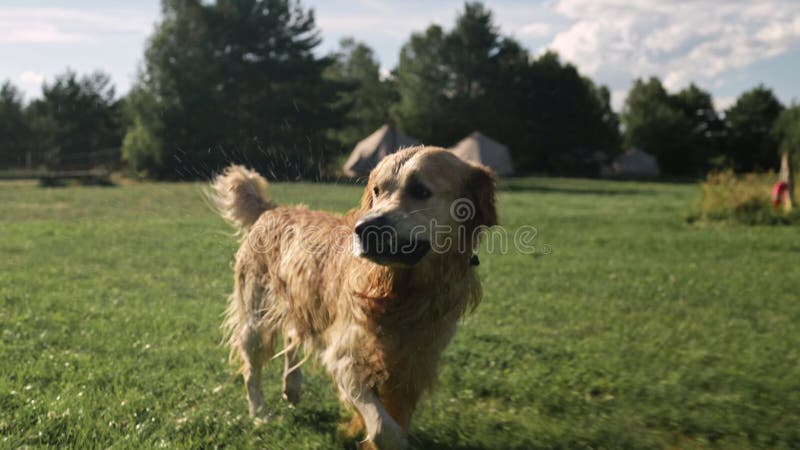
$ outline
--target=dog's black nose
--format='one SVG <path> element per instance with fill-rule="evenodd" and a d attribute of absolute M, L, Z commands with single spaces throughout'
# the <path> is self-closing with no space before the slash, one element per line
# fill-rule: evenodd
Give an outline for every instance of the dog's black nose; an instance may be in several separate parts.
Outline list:
<path fill-rule="evenodd" d="M 365 233 L 369 232 L 371 230 L 375 231 L 380 228 L 388 226 L 388 222 L 387 218 L 383 215 L 377 215 L 373 216 L 366 216 L 358 221 L 355 226 L 354 230 L 357 235 L 363 237 Z"/>

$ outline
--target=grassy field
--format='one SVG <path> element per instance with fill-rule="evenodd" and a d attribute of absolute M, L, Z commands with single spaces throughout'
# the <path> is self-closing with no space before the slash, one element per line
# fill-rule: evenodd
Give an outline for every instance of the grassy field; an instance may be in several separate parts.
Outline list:
<path fill-rule="evenodd" d="M 699 191 L 692 185 L 552 179 L 520 179 L 506 183 L 500 197 L 501 222 L 510 229 L 529 224 L 538 228 L 536 243 L 550 254 L 483 254 L 480 269 L 486 293 L 482 304 L 464 323 L 445 356 L 439 389 L 423 402 L 412 426 L 411 442 L 418 449 L 660 448 L 800 448 L 800 231 L 797 227 L 687 226 L 683 217 Z M 248 419 L 242 382 L 226 364 L 227 351 L 219 346 L 221 317 L 232 282 L 231 264 L 236 244 L 227 226 L 204 204 L 200 184 L 141 184 L 117 187 L 40 188 L 24 183 L 0 183 L 0 447 L 207 447 L 291 449 L 353 447 L 335 437 L 339 414 L 336 396 L 322 368 L 308 367 L 306 391 L 299 407 L 291 410 L 279 400 L 279 365 L 273 362 L 266 376 L 266 394 L 276 413 L 274 422 L 257 426 Z M 276 183 L 271 192 L 280 203 L 305 202 L 313 207 L 343 211 L 357 202 L 359 187 Z"/>

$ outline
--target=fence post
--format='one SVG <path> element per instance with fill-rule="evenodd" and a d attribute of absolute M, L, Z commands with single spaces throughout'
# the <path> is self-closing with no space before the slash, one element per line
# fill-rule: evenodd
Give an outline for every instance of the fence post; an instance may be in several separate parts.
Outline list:
<path fill-rule="evenodd" d="M 792 158 L 790 152 L 784 151 L 781 156 L 781 165 L 779 175 L 779 181 L 785 182 L 788 188 L 783 200 L 783 207 L 785 211 L 790 211 L 793 206 L 794 200 L 793 196 L 794 192 L 794 171 L 792 165 Z"/>

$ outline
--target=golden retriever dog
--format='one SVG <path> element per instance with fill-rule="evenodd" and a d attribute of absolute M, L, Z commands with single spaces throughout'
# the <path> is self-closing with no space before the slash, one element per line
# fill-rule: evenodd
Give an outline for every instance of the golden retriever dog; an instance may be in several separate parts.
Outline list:
<path fill-rule="evenodd" d="M 496 225 L 494 175 L 485 167 L 467 163 L 442 148 L 416 147 L 402 150 L 383 159 L 371 173 L 359 207 L 342 216 L 298 206 L 276 206 L 266 195 L 267 180 L 242 166 L 231 166 L 213 180 L 211 197 L 223 217 L 241 229 L 241 245 L 236 255 L 234 287 L 225 322 L 232 358 L 241 364 L 251 416 L 267 418 L 262 390 L 262 366 L 272 358 L 284 354 L 283 398 L 294 405 L 299 399 L 302 380 L 299 351 L 316 356 L 332 378 L 342 402 L 353 414 L 351 423 L 341 428 L 348 439 L 365 432 L 365 448 L 400 449 L 408 447 L 407 432 L 413 412 L 422 394 L 434 384 L 441 353 L 454 335 L 459 318 L 479 302 L 481 293 L 475 253 L 481 228 Z M 284 350 L 275 354 L 278 335 L 283 335 Z"/>

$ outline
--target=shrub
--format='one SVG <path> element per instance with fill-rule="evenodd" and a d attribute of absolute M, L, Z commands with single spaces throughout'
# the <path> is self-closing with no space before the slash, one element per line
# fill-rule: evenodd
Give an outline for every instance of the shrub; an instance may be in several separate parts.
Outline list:
<path fill-rule="evenodd" d="M 137 119 L 124 137 L 122 147 L 122 152 L 123 158 L 134 172 L 145 174 L 149 171 L 156 171 L 161 165 L 161 150 L 160 143 L 150 130 L 142 125 L 141 121 Z"/>
<path fill-rule="evenodd" d="M 740 223 L 751 225 L 766 224 L 770 225 L 779 224 L 800 224 L 800 208 L 796 205 L 793 211 L 787 213 L 780 209 L 772 209 L 771 189 L 778 177 L 774 172 L 760 173 L 750 173 L 738 176 L 731 170 L 710 173 L 705 181 L 700 184 L 701 194 L 700 202 L 694 209 L 688 218 L 690 222 L 699 221 L 718 221 Z M 798 198 L 796 187 L 795 199 Z"/>

